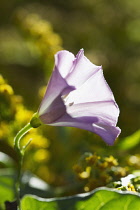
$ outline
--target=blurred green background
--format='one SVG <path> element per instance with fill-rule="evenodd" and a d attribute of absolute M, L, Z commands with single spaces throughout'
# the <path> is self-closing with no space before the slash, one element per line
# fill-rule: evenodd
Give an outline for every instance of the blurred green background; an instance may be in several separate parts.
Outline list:
<path fill-rule="evenodd" d="M 140 133 L 136 131 L 140 128 L 140 28 L 140 0 L 131 0 L 78 0 L 74 1 L 66 0 L 7 0 L 0 2 L 0 73 L 13 88 L 15 95 L 21 95 L 23 99 L 15 98 L 17 102 L 8 88 L 9 99 L 6 95 L 0 99 L 1 108 L 0 112 L 1 116 L 1 131 L 0 136 L 2 144 L 1 148 L 10 148 L 3 145 L 5 140 L 12 147 L 12 140 L 17 131 L 29 120 L 32 114 L 29 110 L 36 112 L 43 96 L 44 89 L 51 74 L 54 63 L 54 55 L 58 50 L 65 49 L 70 51 L 76 54 L 80 48 L 84 48 L 85 54 L 94 64 L 103 66 L 105 77 L 113 92 L 116 100 L 120 108 L 120 115 L 118 125 L 122 130 L 120 137 L 115 146 L 109 147 L 98 137 L 88 132 L 73 128 L 55 128 L 44 126 L 42 131 L 38 134 L 31 134 L 36 136 L 36 140 L 30 148 L 30 152 L 25 156 L 25 163 L 24 167 L 29 169 L 43 179 L 48 182 L 56 186 L 70 184 L 72 179 L 72 167 L 84 152 L 96 152 L 102 155 L 107 155 L 111 154 L 120 159 L 122 165 L 127 163 L 130 154 L 134 156 L 136 161 L 136 169 L 139 167 L 137 154 L 139 153 L 138 147 L 140 138 Z M 7 109 L 3 112 L 5 106 L 8 102 Z M 119 147 L 119 142 L 123 142 L 124 139 L 124 143 Z M 21 106 L 23 102 L 27 110 Z M 123 138 L 132 134 L 131 138 Z M 10 151 L 10 149 L 3 149 L 3 151 Z M 2 101 L 7 100 L 3 106 Z M 130 165 L 135 162 L 133 158 Z M 37 143 L 41 149 L 37 149 Z M 1 79 L 1 84 L 5 83 Z M 45 136 L 45 141 L 41 135 Z M 124 164 L 125 158 L 127 160 Z"/>

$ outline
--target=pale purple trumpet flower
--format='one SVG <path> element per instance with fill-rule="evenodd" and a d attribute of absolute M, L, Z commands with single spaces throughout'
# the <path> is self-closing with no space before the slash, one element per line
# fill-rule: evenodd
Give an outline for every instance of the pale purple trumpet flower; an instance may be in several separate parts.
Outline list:
<path fill-rule="evenodd" d="M 105 79 L 104 78 L 103 73 L 102 66 L 97 66 L 91 63 L 84 55 L 84 51 L 85 50 L 81 49 L 76 56 L 76 57 L 68 51 L 63 50 L 58 52 L 55 56 L 55 66 L 51 77 L 44 97 L 37 113 L 38 118 L 40 119 L 41 123 L 54 126 L 60 126 L 75 127 L 90 131 L 100 136 L 107 144 L 112 145 L 120 133 L 120 128 L 116 126 L 119 114 L 119 109 L 116 103 L 112 92 Z"/>

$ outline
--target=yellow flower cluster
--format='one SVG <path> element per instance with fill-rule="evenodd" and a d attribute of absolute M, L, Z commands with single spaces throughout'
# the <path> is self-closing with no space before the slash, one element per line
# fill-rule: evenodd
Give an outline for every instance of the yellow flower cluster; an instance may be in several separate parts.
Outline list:
<path fill-rule="evenodd" d="M 118 162 L 113 156 L 105 157 L 104 158 L 99 156 L 95 153 L 94 154 L 88 153 L 86 153 L 81 159 L 78 164 L 74 165 L 74 167 L 73 168 L 76 174 L 79 181 L 83 183 L 83 190 L 86 191 L 86 192 L 101 186 L 105 186 L 111 182 L 115 181 L 119 179 L 127 174 L 127 170 L 126 169 L 119 166 L 118 163 Z"/>
<path fill-rule="evenodd" d="M 1 100 L 0 107 L 0 122 L 2 123 L 3 120 L 6 121 L 10 119 L 14 119 L 13 118 L 15 112 L 15 108 L 13 102 L 14 104 L 13 99 L 13 94 L 14 94 L 13 90 L 11 86 L 7 84 L 6 83 L 1 74 L 0 76 L 0 102 Z"/>
<path fill-rule="evenodd" d="M 12 149 L 13 147 L 14 138 L 18 131 L 29 122 L 33 114 L 33 112 L 29 110 L 23 105 L 23 101 L 21 96 L 19 96 L 15 95 L 13 90 L 11 86 L 6 82 L 2 76 L 1 74 L 0 77 L 0 102 L 1 100 L 0 107 L 0 140 L 7 143 Z M 50 157 L 50 153 L 48 149 L 48 148 L 50 144 L 48 139 L 43 135 L 43 131 L 39 128 L 40 129 L 32 129 L 29 133 L 25 135 L 21 142 L 21 147 L 25 145 L 26 145 L 29 140 L 32 140 L 29 147 L 27 147 L 28 153 L 27 151 L 24 159 L 23 168 L 26 170 L 30 170 L 34 172 L 38 175 L 43 174 L 40 170 L 40 163 L 42 167 L 42 164 L 46 165 L 47 161 L 49 161 Z M 48 177 L 46 177 L 47 181 Z"/>
<path fill-rule="evenodd" d="M 19 10 L 17 13 L 17 19 L 20 27 L 23 33 L 26 37 L 27 42 L 30 49 L 30 51 L 34 53 L 36 47 L 36 51 L 39 56 L 40 56 L 41 62 L 43 62 L 43 64 L 45 68 L 48 67 L 52 69 L 53 65 L 54 54 L 58 51 L 62 49 L 62 40 L 58 34 L 54 32 L 52 26 L 47 20 L 43 19 L 38 15 L 40 14 L 32 13 L 27 12 L 29 11 L 23 10 Z"/>
<path fill-rule="evenodd" d="M 129 191 L 136 192 L 136 190 L 133 184 L 129 183 L 127 186 L 123 186 L 116 188 L 119 190 L 125 191 Z"/>

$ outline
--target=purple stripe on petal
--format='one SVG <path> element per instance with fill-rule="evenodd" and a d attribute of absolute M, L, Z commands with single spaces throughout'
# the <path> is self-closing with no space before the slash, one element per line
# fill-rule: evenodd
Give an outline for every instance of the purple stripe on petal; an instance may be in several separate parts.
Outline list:
<path fill-rule="evenodd" d="M 53 103 L 55 99 L 59 96 L 61 97 L 62 94 L 67 93 L 67 94 L 73 90 L 74 90 L 74 87 L 68 85 L 64 78 L 63 79 L 59 72 L 55 69 L 52 74 L 50 81 L 49 81 L 47 89 L 45 95 L 39 108 L 39 115 L 43 115 L 42 114 L 47 111 L 48 107 L 50 107 L 50 106 L 55 103 Z"/>
<path fill-rule="evenodd" d="M 46 110 L 45 109 L 42 115 L 41 113 L 39 117 L 41 121 L 45 124 L 51 124 L 58 120 L 59 119 L 64 115 L 65 115 L 66 111 L 66 108 L 61 97 L 59 95 L 52 103 Z"/>
<path fill-rule="evenodd" d="M 98 122 L 102 123 L 103 124 L 116 125 L 117 121 L 116 119 L 119 115 L 119 109 L 116 105 L 114 101 L 110 100 L 112 101 L 106 101 L 90 102 L 78 104 L 74 104 L 71 106 L 66 105 L 67 111 L 67 112 L 70 116 L 74 118 L 78 118 L 80 117 L 84 119 L 84 117 L 94 117 L 98 118 Z"/>
<path fill-rule="evenodd" d="M 113 126 L 109 125 L 108 126 L 104 124 L 103 125 L 101 124 L 98 125 L 97 121 L 99 120 L 95 117 L 93 117 L 92 121 L 90 117 L 90 120 L 87 118 L 85 122 L 80 119 L 82 118 L 73 118 L 69 115 L 66 112 L 66 114 L 62 116 L 62 117 L 52 124 L 50 125 L 55 126 L 60 126 L 71 127 L 75 127 L 86 130 L 90 131 L 100 136 L 107 144 L 112 145 L 113 145 L 114 142 L 116 138 L 117 138 L 121 131 L 118 127 Z"/>

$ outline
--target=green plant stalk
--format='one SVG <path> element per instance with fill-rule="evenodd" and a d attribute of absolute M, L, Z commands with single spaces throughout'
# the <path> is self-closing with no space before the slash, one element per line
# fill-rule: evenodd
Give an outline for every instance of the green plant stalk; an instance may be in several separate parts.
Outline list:
<path fill-rule="evenodd" d="M 18 164 L 17 179 L 16 188 L 17 204 L 18 208 L 16 209 L 20 210 L 21 209 L 20 204 L 20 196 L 21 180 L 21 171 L 23 159 L 25 147 L 24 148 L 20 148 L 20 141 L 23 136 L 31 129 L 33 128 L 29 122 L 25 127 L 20 130 L 15 137 L 14 142 L 14 147 L 17 153 L 18 157 Z"/>
<path fill-rule="evenodd" d="M 21 138 L 32 128 L 33 128 L 29 122 L 28 124 L 19 131 L 15 137 L 14 142 L 14 146 L 15 150 L 19 153 L 17 154 L 21 153 L 20 142 Z"/>

